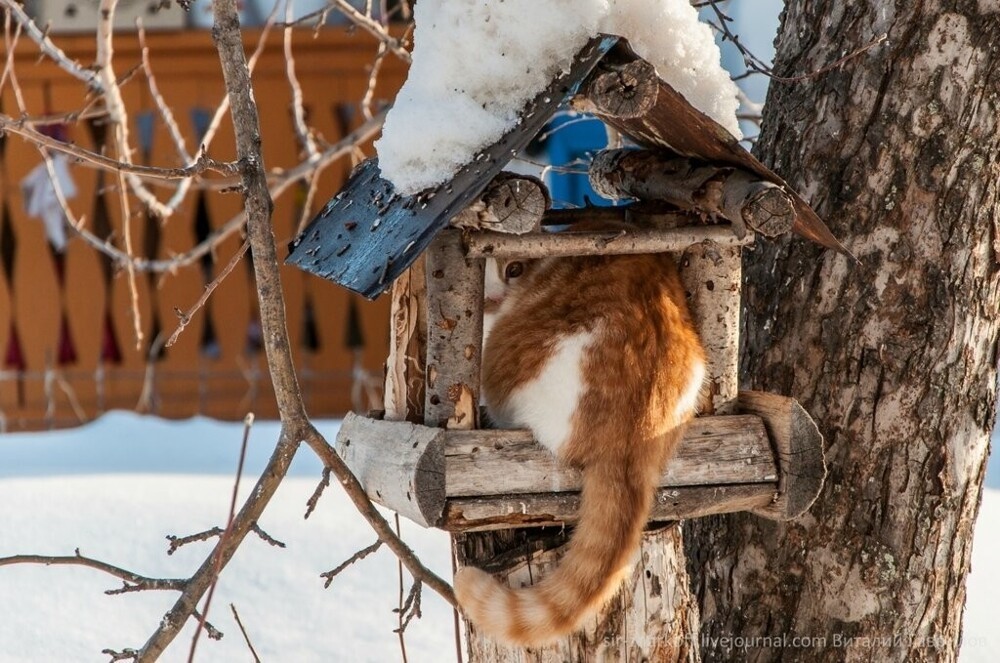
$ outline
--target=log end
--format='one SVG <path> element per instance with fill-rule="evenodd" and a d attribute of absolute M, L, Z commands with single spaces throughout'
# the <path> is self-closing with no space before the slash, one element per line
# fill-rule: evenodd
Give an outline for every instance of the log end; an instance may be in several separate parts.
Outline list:
<path fill-rule="evenodd" d="M 796 217 L 794 202 L 790 196 L 778 186 L 772 185 L 763 188 L 755 195 L 749 198 L 742 207 L 742 218 L 746 226 L 766 237 L 775 237 L 791 231 Z"/>
<path fill-rule="evenodd" d="M 593 75 L 582 87 L 582 92 L 590 101 L 598 113 L 625 119 L 639 118 L 655 106 L 660 82 L 653 66 L 644 60 L 638 59 L 621 65 L 604 66 Z"/>
<path fill-rule="evenodd" d="M 395 511 L 424 527 L 437 526 L 441 520 L 445 505 L 445 470 L 443 430 L 404 422 L 381 421 L 348 413 L 342 424 L 336 440 L 336 451 L 357 478 L 372 501 Z"/>
<path fill-rule="evenodd" d="M 826 469 L 822 435 L 810 416 L 795 399 L 764 392 L 745 391 L 739 393 L 739 404 L 742 411 L 758 415 L 763 419 L 773 445 L 779 468 L 778 490 L 772 503 L 761 509 L 752 510 L 758 515 L 772 520 L 792 520 L 804 514 L 812 505 L 820 494 L 826 475 Z"/>

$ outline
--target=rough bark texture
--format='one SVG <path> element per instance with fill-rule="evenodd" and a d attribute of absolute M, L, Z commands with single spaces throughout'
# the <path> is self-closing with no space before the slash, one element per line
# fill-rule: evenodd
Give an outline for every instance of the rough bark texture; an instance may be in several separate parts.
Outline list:
<path fill-rule="evenodd" d="M 483 318 L 484 260 L 466 259 L 459 230 L 446 230 L 437 236 L 426 254 L 427 337 L 424 417 L 426 425 L 468 430 L 478 428 Z"/>
<path fill-rule="evenodd" d="M 888 43 L 818 79 L 792 84 L 772 83 L 759 155 L 807 197 L 860 263 L 796 240 L 761 245 L 746 257 L 744 352 L 741 373 L 747 386 L 796 396 L 816 420 L 827 441 L 828 480 L 819 500 L 803 518 L 782 525 L 744 515 L 716 517 L 692 525 L 687 540 L 695 545 L 691 566 L 702 608 L 701 650 L 704 660 L 915 661 L 956 659 L 972 538 L 996 402 L 1000 236 L 997 183 L 1000 178 L 1000 4 L 979 0 L 918 0 L 902 2 L 815 0 L 787 4 L 778 42 L 777 71 L 784 76 L 810 72 L 888 32 Z"/>
<path fill-rule="evenodd" d="M 384 399 L 385 419 L 391 421 L 423 422 L 424 388 L 427 341 L 425 259 L 421 257 L 417 259 L 409 269 L 393 283 L 391 294 L 390 352 L 386 364 Z"/>

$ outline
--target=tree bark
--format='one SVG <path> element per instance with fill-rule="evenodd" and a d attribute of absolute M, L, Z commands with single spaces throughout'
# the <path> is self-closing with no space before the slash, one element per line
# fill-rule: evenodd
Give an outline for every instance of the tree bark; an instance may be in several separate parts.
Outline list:
<path fill-rule="evenodd" d="M 827 440 L 828 481 L 810 513 L 790 523 L 767 522 L 749 515 L 720 516 L 690 524 L 691 574 L 701 599 L 703 660 L 917 661 L 955 659 L 959 650 L 966 580 L 996 398 L 1000 295 L 1000 219 L 998 207 L 1000 148 L 1000 6 L 971 0 L 916 0 L 907 3 L 816 1 L 787 3 L 779 36 L 776 70 L 786 76 L 812 71 L 888 33 L 887 43 L 821 77 L 789 84 L 772 82 L 759 149 L 760 158 L 807 196 L 859 262 L 798 240 L 762 243 L 746 256 L 744 353 L 740 369 L 745 386 L 795 396 L 813 416 Z"/>

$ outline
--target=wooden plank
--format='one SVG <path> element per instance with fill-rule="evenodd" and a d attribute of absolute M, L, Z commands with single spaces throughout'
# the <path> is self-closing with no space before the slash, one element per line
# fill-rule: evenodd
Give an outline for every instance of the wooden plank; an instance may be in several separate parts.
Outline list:
<path fill-rule="evenodd" d="M 499 495 L 485 497 L 448 497 L 440 527 L 449 531 L 482 531 L 525 527 L 556 526 L 575 523 L 581 497 L 578 492 L 541 494 Z M 773 503 L 778 489 L 777 482 L 764 483 L 699 486 L 664 487 L 658 489 L 650 518 L 651 522 L 685 519 L 732 512 L 765 509 Z"/>
<path fill-rule="evenodd" d="M 572 492 L 580 489 L 580 472 L 562 465 L 525 430 L 481 430 L 470 432 L 452 431 L 447 434 L 444 450 L 446 469 L 446 492 L 449 497 L 470 497 L 507 494 Z M 778 473 L 764 425 L 758 416 L 733 416 L 701 418 L 692 422 L 676 452 L 663 473 L 661 485 L 666 487 L 777 482 Z"/>
<path fill-rule="evenodd" d="M 721 247 L 739 247 L 753 240 L 751 234 L 741 239 L 736 236 L 728 225 L 673 228 L 644 228 L 628 231 L 575 231 L 530 233 L 522 235 L 510 235 L 487 231 L 469 233 L 465 238 L 466 255 L 470 257 L 492 257 L 498 259 L 522 258 L 529 259 L 583 255 L 615 255 L 678 252 L 695 245 L 710 241 Z"/>
<path fill-rule="evenodd" d="M 444 431 L 407 422 L 390 422 L 373 420 L 348 412 L 337 435 L 336 448 L 338 453 L 365 488 L 367 494 L 375 502 L 388 506 L 404 516 L 425 527 L 435 525 L 440 519 L 445 504 L 443 451 Z"/>
<path fill-rule="evenodd" d="M 777 520 L 791 520 L 805 513 L 819 495 L 826 477 L 826 470 L 823 446 L 824 440 L 814 421 L 795 399 L 765 392 L 743 391 L 739 393 L 739 403 L 742 410 L 762 417 L 774 446 L 780 473 L 779 489 L 775 501 L 767 507 L 753 511 L 758 515 Z"/>

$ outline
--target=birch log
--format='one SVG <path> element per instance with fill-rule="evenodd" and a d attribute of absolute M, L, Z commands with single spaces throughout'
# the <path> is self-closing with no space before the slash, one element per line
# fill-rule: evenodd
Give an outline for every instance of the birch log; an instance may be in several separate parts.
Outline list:
<path fill-rule="evenodd" d="M 470 257 L 491 257 L 499 259 L 517 258 L 528 259 L 582 255 L 607 255 L 644 254 L 662 252 L 678 252 L 703 242 L 711 242 L 720 247 L 736 247 L 749 243 L 753 238 L 751 234 L 741 238 L 737 237 L 728 225 L 670 228 L 639 228 L 627 231 L 618 230 L 577 232 L 573 231 L 532 233 L 523 235 L 508 235 L 500 233 L 486 232 L 469 233 L 464 239 L 466 254 Z"/>
<path fill-rule="evenodd" d="M 769 237 L 773 237 L 790 231 L 796 215 L 793 199 L 783 188 L 741 168 L 714 164 L 659 151 L 623 149 L 602 151 L 596 156 L 589 169 L 590 182 L 598 194 L 611 199 L 632 198 L 668 202 L 680 208 L 724 217 L 732 222 L 738 236 L 742 237 L 748 228 Z"/>
<path fill-rule="evenodd" d="M 425 423 L 430 426 L 444 426 L 450 429 L 475 429 L 478 425 L 480 374 L 482 343 L 484 269 L 483 260 L 466 259 L 459 230 L 445 230 L 435 239 L 427 253 L 426 273 L 428 310 L 427 321 L 427 357 L 426 370 Z"/>
<path fill-rule="evenodd" d="M 843 252 L 847 251 L 811 207 L 786 184 L 783 179 L 762 164 L 743 148 L 732 135 L 706 115 L 693 108 L 680 93 L 656 77 L 652 67 L 640 60 L 624 42 L 620 42 L 582 84 L 573 104 L 579 110 L 592 113 L 640 145 L 657 149 L 668 149 L 677 154 L 707 161 L 713 164 L 735 166 L 784 188 L 792 200 L 796 211 L 792 231 L 824 246 Z"/>

